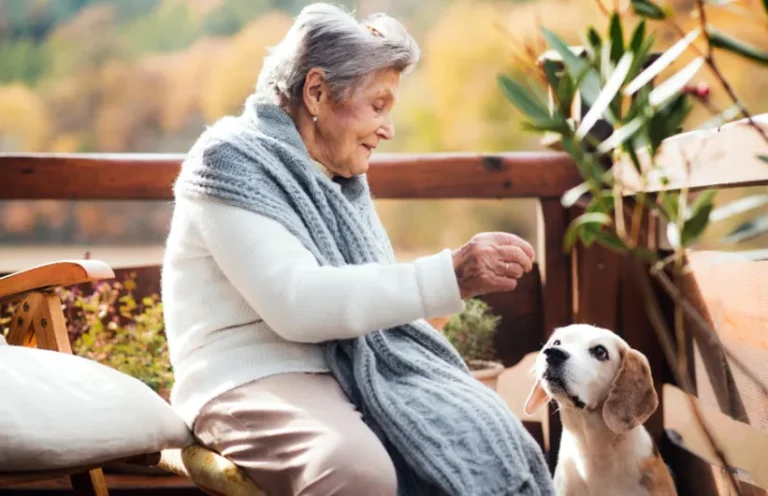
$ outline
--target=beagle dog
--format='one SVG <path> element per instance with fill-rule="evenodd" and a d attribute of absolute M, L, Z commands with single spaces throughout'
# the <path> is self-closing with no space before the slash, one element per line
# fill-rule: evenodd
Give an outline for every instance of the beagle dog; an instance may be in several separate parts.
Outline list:
<path fill-rule="evenodd" d="M 537 358 L 534 367 L 536 381 L 525 403 L 524 410 L 528 416 L 551 400 L 555 400 L 560 407 L 563 430 L 554 480 L 557 496 L 673 496 L 677 494 L 671 475 L 643 424 L 657 408 L 659 403 L 646 357 L 630 347 L 622 338 L 608 330 L 587 325 L 571 325 L 556 330 Z"/>

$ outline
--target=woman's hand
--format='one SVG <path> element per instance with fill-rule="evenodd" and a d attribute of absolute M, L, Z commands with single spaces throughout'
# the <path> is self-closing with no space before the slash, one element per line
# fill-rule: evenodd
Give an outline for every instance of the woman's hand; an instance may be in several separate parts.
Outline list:
<path fill-rule="evenodd" d="M 519 278 L 531 270 L 533 266 L 534 252 L 533 247 L 527 242 L 519 237 L 512 234 L 500 232 L 478 233 L 466 244 L 453 252 L 453 263 L 462 299 L 465 299 L 490 293 L 511 291 L 515 289 Z"/>

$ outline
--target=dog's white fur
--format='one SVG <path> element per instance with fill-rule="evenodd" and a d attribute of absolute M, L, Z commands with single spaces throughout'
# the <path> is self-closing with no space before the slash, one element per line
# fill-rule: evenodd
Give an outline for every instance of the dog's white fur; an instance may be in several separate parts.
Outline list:
<path fill-rule="evenodd" d="M 526 402 L 525 413 L 530 414 L 553 398 L 559 404 L 563 431 L 554 480 L 558 496 L 671 496 L 677 494 L 671 477 L 643 424 L 658 406 L 658 396 L 654 389 L 647 359 L 611 331 L 587 325 L 572 325 L 556 330 L 537 359 L 534 367 L 536 382 Z"/>

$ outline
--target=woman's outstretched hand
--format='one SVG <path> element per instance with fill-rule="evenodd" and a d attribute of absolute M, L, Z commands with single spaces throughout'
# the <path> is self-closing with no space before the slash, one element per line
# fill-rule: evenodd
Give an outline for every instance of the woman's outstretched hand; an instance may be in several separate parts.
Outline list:
<path fill-rule="evenodd" d="M 493 293 L 511 291 L 515 289 L 519 279 L 533 268 L 534 250 L 530 243 L 512 234 L 500 232 L 478 233 L 470 241 L 453 252 L 453 263 L 462 299 Z"/>

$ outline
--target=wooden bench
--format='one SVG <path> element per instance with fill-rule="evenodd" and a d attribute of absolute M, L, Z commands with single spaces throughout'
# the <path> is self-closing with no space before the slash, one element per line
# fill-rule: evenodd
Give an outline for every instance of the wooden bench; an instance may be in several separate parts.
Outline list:
<path fill-rule="evenodd" d="M 579 177 L 569 158 L 561 153 L 471 154 L 443 154 L 382 156 L 374 163 L 369 178 L 374 195 L 378 198 L 402 199 L 489 198 L 539 198 L 543 245 L 536 268 L 513 293 L 494 295 L 486 299 L 503 318 L 497 340 L 501 357 L 506 365 L 515 365 L 525 354 L 537 350 L 546 339 L 545 329 L 568 323 L 569 303 L 565 297 L 570 261 L 560 248 L 568 216 L 559 203 L 560 195 L 579 183 Z M 164 155 L 28 155 L 0 154 L 0 183 L 4 184 L 0 199 L 168 200 L 172 198 L 171 187 L 183 157 Z M 209 494 L 262 495 L 261 491 L 242 475 L 242 471 L 220 456 L 197 445 L 186 449 L 143 454 L 132 459 L 114 461 L 156 466 L 189 478 Z M 51 291 L 54 287 L 76 285 L 110 277 L 122 273 L 94 260 L 51 264 L 0 278 L 0 300 L 12 295 L 44 294 L 52 307 L 56 306 Z M 95 467 L 75 467 L 62 472 L 11 474 L 0 472 L 0 487 L 67 474 L 76 490 L 85 494 L 107 494 L 101 467 L 110 465 L 112 460 Z M 130 269 L 139 272 L 140 289 L 149 293 L 159 290 L 159 266 Z M 47 343 L 50 327 L 12 335 L 13 344 Z M 71 352 L 62 317 L 57 332 L 58 351 Z M 544 437 L 536 422 L 526 422 L 527 427 L 544 444 Z M 556 440 L 557 425 L 556 421 L 548 426 Z M 545 310 L 544 301 L 554 302 L 553 306 Z"/>

